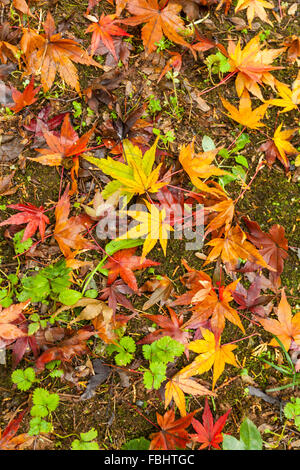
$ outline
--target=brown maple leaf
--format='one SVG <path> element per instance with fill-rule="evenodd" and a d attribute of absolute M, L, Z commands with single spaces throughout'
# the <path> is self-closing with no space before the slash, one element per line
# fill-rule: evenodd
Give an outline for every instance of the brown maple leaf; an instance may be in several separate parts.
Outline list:
<path fill-rule="evenodd" d="M 284 166 L 286 171 L 289 171 L 290 167 L 290 163 L 287 157 L 287 154 L 296 154 L 297 150 L 289 141 L 293 134 L 295 133 L 296 129 L 290 129 L 282 131 L 281 130 L 283 123 L 281 123 L 276 130 L 272 139 L 267 141 L 260 146 L 259 150 L 265 152 L 265 154 L 268 166 L 272 166 L 276 159 L 277 158 Z"/>
<path fill-rule="evenodd" d="M 287 47 L 287 53 L 288 61 L 292 63 L 294 63 L 300 55 L 300 36 L 294 35 L 291 36 L 284 41 L 283 45 Z"/>
<path fill-rule="evenodd" d="M 80 94 L 80 87 L 77 70 L 73 62 L 87 65 L 91 65 L 102 68 L 100 64 L 92 59 L 85 50 L 84 51 L 74 39 L 63 39 L 60 33 L 55 33 L 55 25 L 54 20 L 50 12 L 48 12 L 46 20 L 43 24 L 45 34 L 39 34 L 35 31 L 27 28 L 23 28 L 23 36 L 21 40 L 21 46 L 26 64 L 26 72 L 29 74 L 41 74 L 41 82 L 45 92 L 50 89 L 55 79 L 57 71 L 63 80 Z"/>
<path fill-rule="evenodd" d="M 126 7 L 129 12 L 135 16 L 119 21 L 124 24 L 134 26 L 145 22 L 145 24 L 142 29 L 142 39 L 147 55 L 156 50 L 157 46 L 156 44 L 161 40 L 164 34 L 169 39 L 176 43 L 191 49 L 190 45 L 177 32 L 184 29 L 184 23 L 178 14 L 183 7 L 177 3 L 154 0 L 131 0 Z"/>
<path fill-rule="evenodd" d="M 43 352 L 36 362 L 36 368 L 40 371 L 44 370 L 46 364 L 51 361 L 55 360 L 59 360 L 68 362 L 76 355 L 80 355 L 88 353 L 89 349 L 85 341 L 95 334 L 95 331 L 90 331 L 92 330 L 82 328 L 74 333 L 72 336 L 64 340 L 56 346 L 50 348 Z"/>

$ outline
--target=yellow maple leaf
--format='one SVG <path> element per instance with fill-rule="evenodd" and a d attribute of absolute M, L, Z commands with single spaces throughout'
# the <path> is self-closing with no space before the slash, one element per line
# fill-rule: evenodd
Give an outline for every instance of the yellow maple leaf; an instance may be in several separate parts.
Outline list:
<path fill-rule="evenodd" d="M 249 41 L 243 50 L 241 48 L 240 39 L 237 44 L 229 40 L 228 51 L 228 58 L 231 72 L 237 72 L 237 75 L 235 83 L 237 93 L 240 98 L 245 90 L 247 90 L 262 101 L 264 101 L 259 85 L 264 84 L 271 86 L 274 90 L 276 78 L 269 72 L 277 69 L 281 69 L 284 67 L 276 66 L 272 66 L 271 63 L 287 48 L 273 49 L 266 49 L 262 50 L 262 45 L 260 39 L 260 35 L 257 35 Z"/>
<path fill-rule="evenodd" d="M 256 129 L 265 125 L 264 123 L 260 122 L 264 115 L 268 107 L 268 103 L 265 103 L 257 108 L 252 110 L 251 104 L 251 100 L 248 92 L 244 91 L 240 99 L 239 105 L 239 109 L 236 108 L 226 100 L 221 97 L 223 105 L 229 112 L 227 116 L 241 124 L 252 129 Z"/>
<path fill-rule="evenodd" d="M 297 78 L 293 84 L 292 90 L 285 84 L 277 80 L 275 84 L 280 98 L 277 98 L 267 101 L 268 104 L 284 108 L 280 113 L 291 111 L 293 109 L 298 109 L 298 104 L 300 104 L 300 71 Z"/>
<path fill-rule="evenodd" d="M 272 140 L 273 140 L 278 151 L 285 165 L 288 166 L 289 164 L 286 154 L 295 154 L 297 153 L 297 149 L 289 142 L 289 140 L 296 130 L 297 129 L 291 129 L 283 131 L 281 131 L 281 130 L 283 123 L 281 123 L 277 128 L 275 132 Z"/>
<path fill-rule="evenodd" d="M 211 188 L 199 178 L 206 179 L 212 176 L 220 176 L 226 174 L 227 172 L 211 164 L 220 149 L 216 149 L 196 154 L 194 147 L 194 138 L 191 143 L 186 146 L 183 146 L 180 151 L 179 160 L 182 166 L 189 176 L 193 185 L 202 191 L 212 193 L 218 195 L 224 195 L 223 191 L 215 188 Z"/>
<path fill-rule="evenodd" d="M 160 164 L 152 171 L 154 163 L 158 137 L 150 149 L 146 151 L 144 155 L 138 146 L 134 146 L 127 138 L 123 142 L 123 157 L 126 163 L 122 163 L 109 157 L 105 159 L 99 159 L 86 155 L 85 159 L 99 167 L 102 171 L 115 179 L 106 185 L 102 193 L 103 198 L 106 199 L 112 195 L 115 191 L 119 190 L 121 195 L 126 195 L 129 201 L 135 193 L 139 195 L 147 192 L 154 193 L 167 184 L 167 181 L 162 182 L 158 182 L 160 169 L 162 164 Z"/>
<path fill-rule="evenodd" d="M 265 8 L 273 9 L 274 5 L 268 1 L 262 0 L 239 0 L 235 9 L 235 13 L 247 9 L 247 17 L 248 23 L 250 28 L 252 28 L 252 22 L 255 16 L 259 17 L 263 21 L 271 25 L 273 24 L 269 19 L 265 10 Z"/>
<path fill-rule="evenodd" d="M 207 329 L 201 328 L 201 332 L 203 336 L 203 340 L 197 340 L 189 343 L 188 348 L 192 351 L 198 354 L 198 355 L 193 362 L 180 371 L 181 374 L 185 374 L 186 377 L 190 377 L 196 374 L 202 374 L 213 368 L 213 376 L 212 391 L 216 383 L 223 371 L 226 363 L 239 367 L 232 351 L 238 346 L 230 344 L 220 345 L 220 338 L 217 340 L 212 332 Z"/>
<path fill-rule="evenodd" d="M 165 387 L 165 409 L 169 405 L 172 399 L 173 399 L 178 408 L 180 412 L 181 416 L 186 416 L 185 393 L 190 394 L 194 396 L 202 396 L 204 395 L 215 396 L 216 394 L 200 384 L 194 379 L 189 378 L 186 374 L 182 374 L 181 371 L 170 378 Z"/>
<path fill-rule="evenodd" d="M 159 210 L 154 204 L 150 204 L 148 201 L 144 200 L 149 212 L 143 211 L 135 211 L 131 210 L 127 211 L 121 211 L 121 215 L 127 215 L 141 223 L 135 226 L 115 240 L 132 239 L 140 238 L 146 235 L 146 238 L 143 247 L 141 261 L 141 265 L 148 254 L 159 240 L 165 256 L 166 256 L 167 241 L 169 237 L 169 232 L 174 230 L 172 226 L 164 222 L 166 215 L 165 209 Z"/>

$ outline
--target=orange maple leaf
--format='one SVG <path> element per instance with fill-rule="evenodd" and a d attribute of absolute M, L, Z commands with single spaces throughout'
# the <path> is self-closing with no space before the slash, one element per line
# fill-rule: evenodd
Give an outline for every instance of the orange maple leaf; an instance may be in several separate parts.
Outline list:
<path fill-rule="evenodd" d="M 230 306 L 230 302 L 233 300 L 232 293 L 235 289 L 239 281 L 237 280 L 226 286 L 220 285 L 218 289 L 211 287 L 208 293 L 202 290 L 198 291 L 191 300 L 191 304 L 193 304 L 191 318 L 184 324 L 185 328 L 197 328 L 211 317 L 211 326 L 213 331 L 217 337 L 220 336 L 224 329 L 225 325 L 225 319 L 236 325 L 245 333 L 245 331 L 237 311 L 232 307 Z"/>
<path fill-rule="evenodd" d="M 263 319 L 259 319 L 259 321 L 262 325 L 266 331 L 268 331 L 277 336 L 282 343 L 287 352 L 290 348 L 292 340 L 298 345 L 300 345 L 300 312 L 293 316 L 292 315 L 291 308 L 287 301 L 285 293 L 282 288 L 282 293 L 281 300 L 278 306 L 277 314 L 278 320 L 267 318 Z M 269 344 L 273 346 L 279 346 L 279 344 L 274 337 Z"/>
<path fill-rule="evenodd" d="M 266 263 L 264 259 L 253 245 L 247 241 L 247 237 L 239 225 L 236 225 L 225 232 L 224 238 L 214 238 L 206 244 L 214 247 L 210 252 L 204 264 L 205 265 L 215 260 L 219 257 L 221 257 L 222 261 L 232 266 L 236 265 L 239 258 L 253 262 L 274 272 L 274 269 Z"/>
<path fill-rule="evenodd" d="M 220 176 L 226 174 L 227 172 L 211 164 L 220 149 L 216 149 L 196 154 L 194 147 L 194 140 L 186 146 L 182 146 L 180 151 L 179 160 L 182 166 L 189 176 L 193 185 L 202 191 L 218 195 L 222 195 L 224 194 L 223 190 L 216 188 L 212 188 L 205 183 L 200 179 L 206 179 L 212 176 Z"/>
<path fill-rule="evenodd" d="M 198 410 L 195 411 L 181 418 L 182 419 L 175 420 L 175 413 L 171 408 L 163 416 L 156 412 L 157 422 L 161 430 L 158 432 L 150 435 L 151 441 L 150 446 L 150 450 L 174 450 L 178 448 L 183 449 L 185 448 L 190 439 L 189 435 L 186 429 L 191 423 L 193 417 Z"/>
<path fill-rule="evenodd" d="M 38 87 L 34 89 L 34 78 L 33 76 L 29 83 L 26 87 L 23 92 L 18 91 L 15 87 L 11 87 L 13 100 L 15 103 L 14 105 L 9 108 L 16 113 L 17 113 L 25 107 L 30 105 L 36 102 L 38 98 L 37 96 L 36 96 L 39 91 L 41 87 Z"/>
<path fill-rule="evenodd" d="M 37 34 L 36 31 L 24 28 L 24 33 L 21 42 L 21 46 L 26 64 L 27 68 L 26 72 L 29 74 L 41 74 L 41 82 L 45 92 L 50 89 L 54 81 L 57 71 L 63 80 L 80 94 L 80 88 L 78 76 L 76 68 L 73 62 L 88 65 L 93 65 L 97 67 L 102 68 L 100 64 L 92 59 L 80 46 L 74 39 L 63 39 L 60 33 L 55 34 L 55 25 L 54 20 L 50 12 L 48 12 L 46 20 L 43 24 L 45 34 Z"/>
<path fill-rule="evenodd" d="M 236 45 L 233 41 L 229 41 L 228 50 L 228 58 L 231 69 L 229 70 L 232 72 L 237 72 L 237 75 L 235 83 L 237 93 L 240 98 L 245 90 L 247 90 L 261 100 L 264 100 L 258 84 L 265 84 L 271 86 L 274 90 L 276 78 L 269 72 L 278 69 L 282 69 L 283 67 L 269 65 L 281 54 L 285 51 L 285 48 L 277 49 L 267 49 L 261 50 L 263 46 L 260 41 L 260 34 L 251 39 L 242 51 L 240 41 Z"/>
<path fill-rule="evenodd" d="M 93 244 L 82 236 L 82 232 L 86 231 L 91 225 L 91 219 L 85 215 L 80 215 L 68 218 L 70 209 L 69 187 L 68 185 L 63 195 L 58 202 L 55 211 L 56 223 L 54 231 L 54 237 L 58 244 L 62 252 L 67 259 L 72 259 L 80 252 L 86 250 L 95 248 Z"/>
<path fill-rule="evenodd" d="M 157 47 L 156 43 L 160 41 L 164 35 L 172 41 L 183 46 L 187 47 L 195 54 L 191 47 L 177 32 L 184 29 L 184 23 L 178 14 L 181 10 L 182 6 L 176 3 L 170 2 L 166 4 L 165 0 L 157 1 L 159 0 L 131 0 L 126 7 L 129 12 L 135 16 L 119 21 L 127 25 L 135 26 L 141 23 L 145 23 L 142 29 L 142 39 L 147 55 L 154 51 L 155 51 Z"/>

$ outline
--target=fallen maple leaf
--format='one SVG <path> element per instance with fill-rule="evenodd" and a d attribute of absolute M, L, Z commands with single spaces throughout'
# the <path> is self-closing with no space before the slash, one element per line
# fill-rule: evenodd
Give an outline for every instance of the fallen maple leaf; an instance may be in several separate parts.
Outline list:
<path fill-rule="evenodd" d="M 146 259 L 141 263 L 142 258 L 139 256 L 135 256 L 135 254 L 137 247 L 121 250 L 115 253 L 111 259 L 103 266 L 104 269 L 108 269 L 108 280 L 107 278 L 108 285 L 111 284 L 120 276 L 123 280 L 133 291 L 137 292 L 138 288 L 136 279 L 133 273 L 134 270 L 139 270 L 153 266 L 161 265 L 160 263 L 150 260 Z"/>
<path fill-rule="evenodd" d="M 258 274 L 248 289 L 245 289 L 241 283 L 238 283 L 235 290 L 232 293 L 233 298 L 237 304 L 239 304 L 238 310 L 248 310 L 252 313 L 259 316 L 264 317 L 266 316 L 266 311 L 264 307 L 269 301 L 274 297 L 270 295 L 260 295 L 261 287 L 261 278 Z"/>
<path fill-rule="evenodd" d="M 227 231 L 230 227 L 234 216 L 235 210 L 235 202 L 224 193 L 221 201 L 209 206 L 205 208 L 205 211 L 210 213 L 215 212 L 218 214 L 212 214 L 211 219 L 209 223 L 206 227 L 204 238 L 210 233 L 224 226 L 224 230 Z"/>
<path fill-rule="evenodd" d="M 224 238 L 214 238 L 206 244 L 213 247 L 208 256 L 204 264 L 205 265 L 215 260 L 219 257 L 221 257 L 222 261 L 232 266 L 236 265 L 239 259 L 241 259 L 255 262 L 261 266 L 267 268 L 274 272 L 274 268 L 268 265 L 262 256 L 252 244 L 247 241 L 247 237 L 239 225 L 236 225 L 224 233 Z"/>
<path fill-rule="evenodd" d="M 220 449 L 219 445 L 223 440 L 223 435 L 221 431 L 224 427 L 229 414 L 231 412 L 231 408 L 214 423 L 213 418 L 211 411 L 209 407 L 207 398 L 206 397 L 204 411 L 202 417 L 202 423 L 194 418 L 191 423 L 193 427 L 197 434 L 190 434 L 191 439 L 195 442 L 203 444 L 198 449 L 203 449 L 207 447 L 210 449 L 212 447 L 216 449 Z"/>
<path fill-rule="evenodd" d="M 10 342 L 15 340 L 18 338 L 27 336 L 28 335 L 13 323 L 24 319 L 21 316 L 21 312 L 27 307 L 30 302 L 31 301 L 27 301 L 22 303 L 17 304 L 13 304 L 6 308 L 0 307 L 0 339 L 4 340 L 4 341 L 8 340 Z M 0 347 L 3 347 L 0 340 Z"/>
<path fill-rule="evenodd" d="M 129 12 L 135 16 L 119 21 L 127 25 L 135 26 L 141 23 L 146 23 L 142 29 L 142 39 L 147 55 L 156 50 L 157 45 L 164 35 L 173 42 L 192 49 L 190 45 L 177 32 L 184 30 L 184 23 L 178 14 L 181 10 L 182 6 L 176 3 L 154 0 L 131 0 L 126 7 Z"/>
<path fill-rule="evenodd" d="M 292 35 L 292 36 L 288 38 L 284 41 L 283 45 L 287 47 L 287 57 L 289 62 L 294 63 L 300 55 L 300 36 Z"/>
<path fill-rule="evenodd" d="M 227 172 L 211 164 L 220 149 L 213 150 L 196 154 L 194 148 L 194 140 L 188 145 L 182 147 L 180 151 L 179 160 L 182 166 L 189 176 L 193 185 L 202 191 L 211 193 L 216 194 L 220 193 L 219 189 L 211 188 L 199 178 L 206 179 L 212 176 L 220 176 L 226 174 Z M 223 191 L 220 192 L 223 194 Z"/>
<path fill-rule="evenodd" d="M 175 450 L 178 448 L 185 449 L 187 444 L 190 440 L 189 433 L 185 430 L 190 424 L 197 410 L 175 421 L 175 415 L 174 411 L 170 408 L 163 416 L 156 412 L 157 422 L 161 430 L 158 432 L 150 435 L 151 441 L 149 450 Z"/>
<path fill-rule="evenodd" d="M 78 176 L 79 164 L 79 155 L 88 150 L 87 145 L 95 129 L 96 124 L 87 132 L 83 135 L 80 138 L 72 126 L 69 115 L 69 113 L 67 113 L 64 118 L 61 129 L 60 137 L 45 128 L 43 131 L 43 135 L 47 143 L 49 148 L 40 148 L 35 150 L 42 155 L 34 158 L 30 158 L 30 160 L 35 161 L 44 165 L 53 166 L 65 165 L 70 168 L 70 160 L 71 162 L 71 167 L 72 189 L 71 194 L 74 194 L 77 190 L 77 184 L 75 176 Z"/>
<path fill-rule="evenodd" d="M 44 165 L 54 166 L 58 166 L 62 164 L 64 159 L 69 159 L 78 155 L 87 150 L 87 144 L 95 128 L 95 126 L 82 136 L 80 138 L 72 126 L 69 113 L 68 112 L 65 116 L 62 124 L 61 133 L 59 137 L 48 130 L 43 130 L 43 134 L 49 148 L 35 149 L 42 155 L 35 158 L 31 158 L 32 161 L 36 161 Z"/>
<path fill-rule="evenodd" d="M 182 417 L 186 416 L 186 412 L 185 393 L 189 395 L 198 396 L 208 395 L 211 396 L 215 396 L 216 394 L 200 384 L 194 379 L 188 377 L 180 372 L 169 379 L 165 387 L 165 409 L 169 405 L 172 399 L 173 399 L 175 403 L 179 410 Z"/>
<path fill-rule="evenodd" d="M 277 224 L 273 225 L 270 229 L 268 233 L 262 231 L 259 225 L 255 222 L 245 217 L 242 219 L 250 232 L 245 234 L 249 240 L 259 249 L 259 252 L 263 257 L 266 263 L 274 269 L 272 275 L 280 276 L 283 273 L 284 261 L 288 256 L 287 249 L 288 251 L 288 241 L 285 237 L 285 231 L 283 227 Z"/>
<path fill-rule="evenodd" d="M 272 9 L 274 8 L 274 4 L 265 0 L 238 0 L 238 2 L 235 9 L 235 13 L 242 11 L 247 8 L 247 17 L 248 23 L 250 28 L 252 28 L 252 22 L 255 16 L 259 17 L 262 21 L 272 25 L 272 23 L 269 19 L 265 10 L 265 8 Z"/>
<path fill-rule="evenodd" d="M 171 303 L 171 306 L 182 305 L 190 305 L 195 297 L 197 302 L 199 302 L 205 299 L 213 288 L 212 281 L 209 275 L 203 271 L 200 271 L 190 268 L 183 259 L 183 264 L 188 271 L 185 275 L 181 277 L 181 281 L 185 286 L 189 290 L 176 299 L 176 300 Z"/>
<path fill-rule="evenodd" d="M 108 285 L 99 292 L 102 293 L 99 298 L 101 300 L 108 300 L 108 305 L 113 311 L 114 316 L 119 305 L 120 305 L 129 310 L 136 312 L 131 302 L 127 299 L 126 294 L 133 295 L 134 291 L 126 284 L 120 279 L 113 282 L 112 284 Z"/>
<path fill-rule="evenodd" d="M 165 336 L 168 336 L 183 344 L 187 344 L 190 337 L 191 336 L 184 324 L 183 316 L 177 316 L 174 310 L 168 307 L 170 318 L 166 316 L 162 315 L 143 315 L 148 319 L 160 327 L 152 333 L 149 334 L 141 340 L 139 340 L 137 344 L 150 344 L 155 341 Z"/>
<path fill-rule="evenodd" d="M 132 228 L 127 232 L 120 236 L 115 240 L 133 239 L 140 238 L 147 234 L 144 242 L 141 260 L 141 263 L 143 263 L 148 253 L 149 253 L 159 240 L 165 256 L 166 256 L 166 249 L 169 236 L 168 232 L 175 230 L 169 224 L 165 223 L 166 213 L 164 209 L 160 211 L 154 204 L 150 204 L 148 201 L 144 200 L 144 202 L 150 212 L 142 211 L 121 211 L 121 214 L 127 215 L 140 222 L 140 224 Z"/>
<path fill-rule="evenodd" d="M 290 164 L 286 154 L 294 154 L 298 153 L 297 149 L 288 141 L 297 129 L 292 129 L 281 131 L 283 123 L 281 123 L 277 128 L 272 139 L 273 140 L 269 140 L 260 146 L 259 150 L 264 151 L 266 155 L 266 159 L 269 166 L 273 164 L 276 158 L 282 163 L 287 171 L 289 170 Z"/>
<path fill-rule="evenodd" d="M 80 46 L 74 39 L 63 39 L 60 33 L 55 34 L 55 22 L 50 12 L 48 10 L 46 20 L 43 24 L 45 34 L 39 34 L 35 31 L 27 28 L 23 29 L 23 36 L 21 40 L 21 48 L 24 53 L 24 58 L 26 62 L 26 70 L 28 74 L 41 74 L 41 82 L 45 92 L 50 89 L 54 81 L 57 72 L 59 72 L 61 79 L 73 88 L 80 94 L 80 87 L 78 75 L 76 68 L 73 62 L 103 68 L 100 64 L 92 59 Z"/>
<path fill-rule="evenodd" d="M 118 63 L 118 60 L 114 46 L 112 36 L 125 36 L 129 37 L 131 35 L 116 25 L 119 21 L 115 19 L 117 15 L 105 15 L 102 12 L 100 19 L 90 15 L 85 16 L 93 23 L 86 29 L 86 33 L 90 32 L 92 33 L 91 48 L 91 56 L 93 56 L 99 45 L 101 41 L 112 54 Z"/>
<path fill-rule="evenodd" d="M 34 89 L 34 78 L 33 76 L 29 83 L 26 87 L 23 92 L 18 91 L 15 87 L 11 87 L 13 101 L 16 103 L 12 106 L 10 106 L 10 109 L 16 113 L 17 113 L 25 107 L 30 105 L 36 102 L 38 98 L 37 96 L 36 96 L 39 91 L 41 87 L 38 87 Z"/>
<path fill-rule="evenodd" d="M 239 105 L 239 109 L 235 108 L 233 105 L 223 98 L 221 98 L 223 105 L 229 112 L 227 116 L 241 124 L 252 129 L 256 129 L 265 125 L 261 121 L 270 103 L 270 102 L 265 103 L 256 108 L 252 110 L 251 101 L 249 94 L 245 89 L 240 99 Z"/>
<path fill-rule="evenodd" d="M 258 84 L 265 84 L 270 86 L 274 89 L 276 80 L 274 76 L 269 72 L 274 70 L 284 68 L 282 67 L 269 65 L 281 54 L 285 51 L 285 48 L 277 49 L 266 49 L 262 50 L 263 45 L 260 40 L 260 36 L 259 34 L 249 41 L 243 50 L 241 49 L 240 40 L 237 44 L 232 41 L 229 41 L 228 50 L 228 58 L 230 66 L 230 72 L 234 73 L 237 72 L 237 75 L 235 83 L 237 93 L 240 98 L 243 94 L 245 90 L 247 90 L 261 100 L 264 101 L 263 97 Z"/>
<path fill-rule="evenodd" d="M 30 436 L 26 433 L 15 436 L 20 426 L 22 420 L 27 410 L 26 409 L 18 414 L 16 418 L 12 419 L 3 431 L 0 430 L 0 451 L 9 450 L 22 450 L 27 447 L 31 445 L 35 438 L 34 436 Z"/>
<path fill-rule="evenodd" d="M 68 362 L 76 355 L 81 355 L 86 353 L 90 350 L 86 344 L 86 340 L 95 334 L 95 331 L 91 331 L 87 329 L 82 328 L 74 333 L 71 337 L 64 340 L 56 346 L 50 348 L 43 352 L 36 362 L 36 368 L 40 371 L 44 370 L 46 364 L 51 361 L 56 360 L 64 361 Z"/>
<path fill-rule="evenodd" d="M 282 343 L 287 352 L 290 348 L 292 340 L 298 345 L 300 345 L 300 312 L 293 316 L 292 315 L 291 308 L 287 301 L 284 289 L 282 289 L 282 293 L 281 300 L 278 306 L 277 313 L 278 320 L 267 318 L 263 319 L 259 319 L 259 321 L 262 325 L 266 331 L 268 331 L 277 336 Z M 273 346 L 280 346 L 277 340 L 274 337 L 269 344 Z"/>
<path fill-rule="evenodd" d="M 275 84 L 280 98 L 271 99 L 266 102 L 270 105 L 272 105 L 284 108 L 280 113 L 288 112 L 294 109 L 298 109 L 298 105 L 300 104 L 300 71 L 297 77 L 293 84 L 291 89 L 285 84 L 276 80 Z"/>
<path fill-rule="evenodd" d="M 70 210 L 69 187 L 68 185 L 63 195 L 58 202 L 55 211 L 56 223 L 54 231 L 54 237 L 65 257 L 73 259 L 77 254 L 83 250 L 93 249 L 94 245 L 80 234 L 88 229 L 91 225 L 91 219 L 85 215 L 80 215 L 68 218 Z"/>
<path fill-rule="evenodd" d="M 15 62 L 19 62 L 20 52 L 19 48 L 15 45 L 11 44 L 11 41 L 15 42 L 14 41 L 18 32 L 12 30 L 11 25 L 7 22 L 3 22 L 0 26 L 0 59 L 3 64 L 6 64 L 8 60 Z"/>
<path fill-rule="evenodd" d="M 32 17 L 34 16 L 31 12 L 28 5 L 25 0 L 13 0 L 13 7 L 18 11 L 19 11 L 25 15 Z"/>
<path fill-rule="evenodd" d="M 233 300 L 232 293 L 235 290 L 238 280 L 237 280 L 226 286 L 220 284 L 218 288 L 212 286 L 211 282 L 209 290 L 198 291 L 191 300 L 191 304 L 193 305 L 191 318 L 185 323 L 185 328 L 198 328 L 211 317 L 211 327 L 216 337 L 220 336 L 224 329 L 225 325 L 225 319 L 226 319 L 236 325 L 245 333 L 245 331 L 240 319 L 238 312 L 234 308 L 230 306 L 230 302 Z"/>
<path fill-rule="evenodd" d="M 213 376 L 212 391 L 216 383 L 223 371 L 226 363 L 239 367 L 232 351 L 238 346 L 230 344 L 220 345 L 220 336 L 217 341 L 214 333 L 201 327 L 201 331 L 204 339 L 191 342 L 188 346 L 188 349 L 198 354 L 195 360 L 190 364 L 180 371 L 180 373 L 185 374 L 186 377 L 190 377 L 196 374 L 202 374 L 213 367 Z"/>
<path fill-rule="evenodd" d="M 18 225 L 27 224 L 23 235 L 22 242 L 26 241 L 27 239 L 32 237 L 36 232 L 38 228 L 39 230 L 42 242 L 44 240 L 46 224 L 49 224 L 49 219 L 44 213 L 44 206 L 37 207 L 29 203 L 25 204 L 13 204 L 6 206 L 9 208 L 14 209 L 20 212 L 10 217 L 6 220 L 0 223 L 0 226 L 7 225 Z"/>
<path fill-rule="evenodd" d="M 114 181 L 107 184 L 101 195 L 106 199 L 119 189 L 120 194 L 127 196 L 127 204 L 134 194 L 143 194 L 146 192 L 156 192 L 161 188 L 167 184 L 167 181 L 158 182 L 159 174 L 162 163 L 152 170 L 154 164 L 158 137 L 150 149 L 146 151 L 144 155 L 139 147 L 134 145 L 127 139 L 122 142 L 123 148 L 123 157 L 126 163 L 124 164 L 109 157 L 106 159 L 97 159 L 93 157 L 85 156 L 85 159 L 99 167 L 103 172 L 114 178 Z"/>
<path fill-rule="evenodd" d="M 143 306 L 143 310 L 148 310 L 152 306 L 158 302 L 161 306 L 165 305 L 168 301 L 174 290 L 173 283 L 167 276 L 162 276 L 160 277 L 154 277 L 147 281 L 145 283 L 139 290 L 140 293 L 145 292 L 152 292 L 152 294 L 148 300 Z"/>

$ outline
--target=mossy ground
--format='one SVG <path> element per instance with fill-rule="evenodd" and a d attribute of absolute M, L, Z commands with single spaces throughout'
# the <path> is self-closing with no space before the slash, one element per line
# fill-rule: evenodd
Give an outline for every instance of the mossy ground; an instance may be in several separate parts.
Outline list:
<path fill-rule="evenodd" d="M 35 444 L 37 448 L 54 449 L 69 449 L 75 435 L 95 427 L 98 432 L 98 440 L 102 449 L 120 449 L 123 443 L 134 437 L 147 437 L 156 430 L 148 420 L 156 422 L 155 412 L 164 413 L 164 408 L 158 392 L 147 392 L 142 384 L 142 375 L 130 373 L 130 387 L 122 387 L 117 374 L 112 374 L 108 382 L 98 388 L 95 397 L 87 401 L 79 401 L 79 397 L 84 390 L 84 385 L 73 386 L 69 383 L 46 380 L 43 385 L 60 394 L 61 402 L 53 417 L 55 432 L 50 439 L 43 438 Z M 266 368 L 252 353 L 254 348 L 269 340 L 269 334 L 262 334 L 238 343 L 237 356 L 242 368 L 248 370 L 248 381 L 240 375 L 240 370 L 230 366 L 226 369 L 217 385 L 217 396 L 212 404 L 216 416 L 225 413 L 228 408 L 232 408 L 225 431 L 236 436 L 243 418 L 247 416 L 254 421 L 257 426 L 268 425 L 272 431 L 280 434 L 283 423 L 281 410 L 247 393 L 247 385 L 251 384 L 263 389 L 284 384 L 284 377 L 271 368 Z M 299 184 L 293 180 L 293 173 L 286 175 L 281 165 L 276 163 L 272 168 L 265 167 L 259 172 L 250 188 L 239 201 L 237 209 L 242 215 L 247 215 L 261 225 L 262 229 L 267 231 L 274 223 L 284 226 L 290 247 L 299 247 Z M 190 142 L 193 136 L 210 135 L 218 145 L 228 146 L 240 132 L 240 128 L 224 116 L 220 109 L 220 95 L 228 99 L 236 95 L 234 91 L 234 80 L 204 96 L 212 110 L 206 114 L 188 104 L 186 93 L 181 85 L 178 91 L 179 103 L 184 111 L 180 122 L 174 117 L 168 116 L 176 139 L 172 147 L 175 156 L 180 145 Z M 4 204 L 14 203 L 20 200 L 50 207 L 58 198 L 60 183 L 60 173 L 55 169 L 28 162 L 25 169 L 16 171 L 15 183 L 20 185 L 18 192 L 1 200 Z M 179 292 L 181 286 L 178 278 L 185 272 L 181 262 L 184 258 L 192 268 L 200 269 L 203 263 L 192 251 L 185 251 L 185 241 L 170 240 L 166 258 L 158 246 L 151 253 L 151 258 L 162 263 L 154 272 L 176 279 L 175 284 Z M 84 33 L 87 23 L 83 16 L 87 2 L 65 1 L 56 3 L 51 10 L 57 22 L 70 17 L 67 30 L 69 36 L 73 35 L 87 47 L 90 37 Z M 28 394 L 12 389 L 10 377 L 11 371 L 9 352 L 7 365 L 0 368 L 0 391 L 2 398 L 0 406 L 0 428 L 4 427 L 20 405 L 27 401 Z M 285 263 L 282 280 L 293 308 L 299 301 L 297 294 L 300 282 L 297 254 L 289 249 L 289 256 Z M 145 78 L 137 71 L 134 58 L 130 62 L 127 77 L 140 92 L 141 100 L 152 93 L 163 102 L 164 98 L 162 87 L 149 79 L 144 90 Z M 179 79 L 185 78 L 200 90 L 207 87 L 207 69 L 202 60 L 196 63 L 188 56 Z M 236 39 L 242 36 L 246 42 L 254 35 L 250 32 L 246 35 L 232 29 L 232 23 L 222 14 L 216 15 L 212 11 L 209 15 L 216 27 L 214 32 L 220 42 L 227 40 L 228 30 Z M 263 136 L 255 131 L 250 133 L 251 144 L 246 147 L 244 153 L 250 163 L 249 178 L 253 175 L 260 155 L 258 149 Z M 296 113 L 283 114 L 278 118 L 277 111 L 268 113 L 267 125 L 270 130 L 283 120 L 287 129 L 296 126 Z M 271 34 L 273 39 L 295 33 L 294 28 L 288 22 L 289 18 L 285 18 L 280 25 L 275 22 Z M 128 333 L 140 338 L 144 335 L 149 321 L 142 319 L 134 319 L 128 323 Z M 5 241 L 1 246 L 1 269 L 10 272 L 13 252 L 9 242 Z M 88 85 L 89 81 L 102 73 L 93 68 L 78 66 L 82 88 Z M 71 89 L 69 97 L 54 102 L 59 111 L 72 111 L 72 96 L 86 105 Z M 241 332 L 231 324 L 227 324 L 222 341 L 227 342 L 241 338 Z M 292 66 L 276 73 L 278 78 L 290 84 L 296 76 L 296 68 Z M 286 433 L 278 448 L 287 448 L 289 441 L 297 436 L 295 429 L 287 427 Z M 228 192 L 234 198 L 242 191 L 241 185 L 235 183 L 228 186 Z M 203 407 L 203 398 L 188 400 L 188 410 Z M 270 394 L 284 400 L 299 392 L 288 389 L 284 392 Z M 137 308 L 141 309 L 145 300 L 144 296 L 131 299 Z M 249 335 L 258 330 L 246 320 L 242 319 Z M 137 274 L 139 285 L 148 278 L 148 272 Z M 124 101 L 122 88 L 116 91 L 121 107 Z M 200 377 L 208 384 L 212 375 L 208 373 Z M 34 157 L 35 151 L 26 149 L 26 157 Z M 144 59 L 139 65 L 139 69 L 151 63 Z M 105 12 L 110 13 L 114 10 L 106 3 Z M 74 364 L 83 364 L 85 359 L 75 359 Z M 154 307 L 148 311 L 157 314 L 158 308 Z M 293 143 L 299 146 L 299 134 Z M 262 32 L 266 27 L 258 21 Z M 201 24 L 201 32 L 205 34 L 205 26 Z M 213 267 L 208 266 L 207 271 L 212 274 Z M 25 431 L 29 419 L 22 425 Z M 276 447 L 276 439 L 271 437 L 272 442 Z M 94 257 L 102 259 L 98 252 Z M 100 3 L 99 12 L 104 8 Z M 54 221 L 53 212 L 49 217 Z M 92 352 L 91 358 L 98 356 Z M 233 105 L 238 102 L 231 99 Z M 8 123 L 6 130 L 11 130 Z"/>

